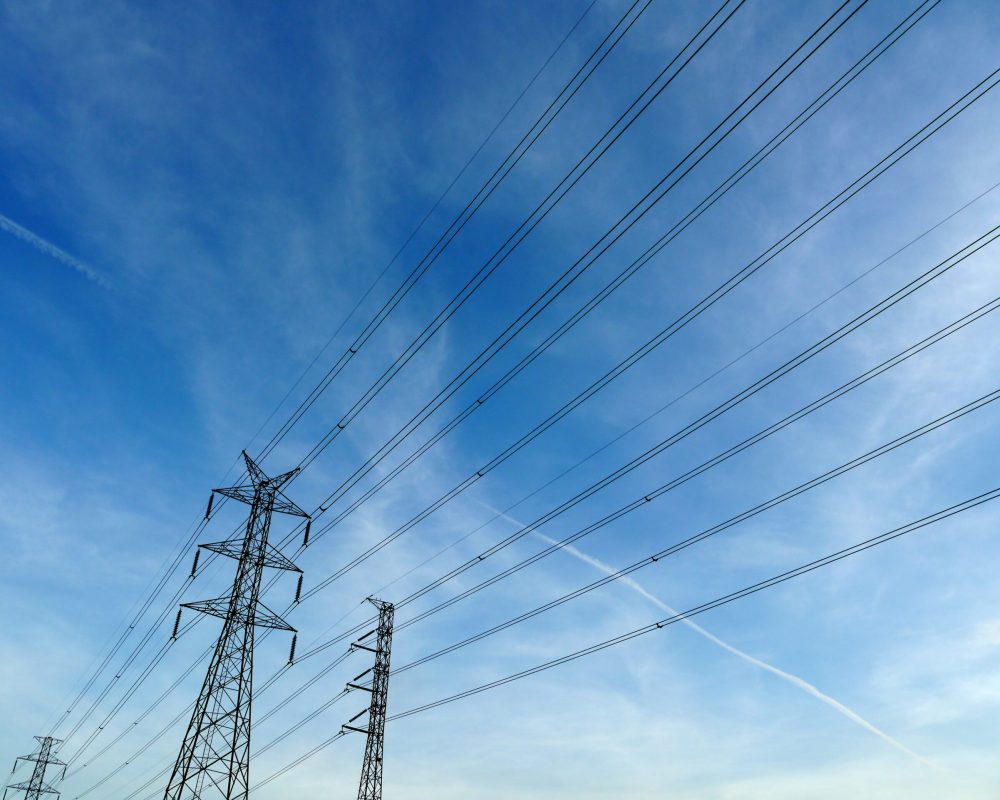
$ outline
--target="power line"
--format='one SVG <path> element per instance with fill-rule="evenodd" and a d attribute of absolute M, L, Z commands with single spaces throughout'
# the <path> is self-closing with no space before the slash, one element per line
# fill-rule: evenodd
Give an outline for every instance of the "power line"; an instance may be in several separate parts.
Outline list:
<path fill-rule="evenodd" d="M 378 589 L 374 594 L 382 594 L 389 588 L 485 528 L 605 451 L 653 419 L 733 367 L 856 284 L 882 266 L 1000 187 L 998 181 L 939 220 L 892 253 L 866 269 L 778 328 L 678 394 L 571 465 L 561 470 L 536 488 L 488 519 L 423 560 Z"/>
<path fill-rule="evenodd" d="M 615 237 L 615 241 L 619 238 L 638 221 L 639 217 L 633 218 L 630 222 L 626 222 L 635 211 L 648 201 L 651 196 L 659 189 L 661 190 L 656 199 L 652 201 L 654 205 L 681 179 L 679 178 L 668 186 L 662 189 L 663 184 L 683 166 L 701 147 L 706 142 L 722 128 L 731 119 L 758 94 L 765 88 L 776 75 L 780 74 L 782 70 L 793 60 L 795 56 L 823 31 L 840 13 L 849 4 L 851 0 L 845 0 L 845 2 L 829 17 L 797 48 L 788 56 L 772 71 L 770 75 L 761 82 L 756 89 L 752 92 L 725 117 L 717 124 L 713 130 L 706 134 L 698 145 L 686 156 L 680 161 L 642 198 L 633 206 L 631 210 L 596 243 L 573 265 L 567 270 L 559 280 L 556 285 L 563 280 L 580 264 L 583 262 L 590 253 L 595 251 L 607 237 L 611 235 L 617 226 L 622 224 L 626 224 L 626 228 Z M 739 124 L 757 107 L 781 85 L 813 54 L 856 13 L 860 8 L 864 6 L 867 0 L 862 0 L 861 4 L 854 9 L 830 31 L 828 31 L 819 43 L 815 45 L 811 51 L 805 56 L 783 76 L 761 97 L 756 100 L 751 109 L 747 110 L 743 115 L 730 129 L 723 137 L 727 136 L 735 126 Z M 630 109 L 635 107 L 646 93 L 651 91 L 658 81 L 666 72 L 670 64 L 657 78 L 630 107 Z M 697 38 L 706 28 L 711 21 L 711 18 L 699 31 L 696 35 L 678 54 L 674 61 L 689 47 L 693 45 Z M 666 84 L 655 91 L 652 95 L 641 108 L 639 113 L 647 107 L 665 86 Z M 315 518 L 319 516 L 325 511 L 327 507 L 321 504 L 313 516 Z M 697 49 L 681 64 L 681 68 L 692 59 L 698 51 Z M 328 530 L 334 522 L 325 526 L 316 536 L 320 535 Z M 740 6 L 736 6 L 721 24 L 725 23 Z M 725 2 L 716 13 L 712 19 L 719 15 L 726 5 Z M 652 206 L 648 204 L 645 210 L 641 214 L 647 213 Z M 685 175 L 693 168 L 692 164 L 684 173 Z M 611 242 L 600 252 L 602 253 L 614 242 Z M 708 153 L 706 152 L 701 155 L 696 163 Z M 718 140 L 712 145 L 713 149 L 718 143 Z M 304 464 L 308 462 L 304 460 L 299 464 Z M 698 47 L 703 47 L 707 40 Z M 620 136 L 624 129 L 617 134 Z M 624 113 L 619 120 L 624 118 Z M 614 129 L 613 125 L 609 132 Z M 613 139 L 608 146 L 613 143 Z M 326 445 L 320 444 L 318 447 Z M 382 373 L 384 375 L 389 373 Z M 425 331 L 429 329 L 425 328 Z"/>
<path fill-rule="evenodd" d="M 537 665 L 443 698 L 390 715 L 388 721 L 398 720 L 428 711 L 488 691 L 602 651 L 753 595 L 833 564 L 983 505 L 1000 497 L 1000 488 L 996 488 L 874 537 L 862 541 L 766 579 L 633 630 Z M 341 738 L 343 734 L 336 734 L 266 777 L 258 784 L 259 788 L 277 779 Z"/>
<path fill-rule="evenodd" d="M 93 701 L 74 726 L 63 738 L 63 743 L 67 742 L 75 736 L 101 703 L 115 687 L 122 676 L 138 658 L 152 638 L 157 629 L 169 615 L 171 609 L 168 605 L 157 617 L 142 638 L 139 643 L 117 670 L 113 677 Z M 170 646 L 169 641 L 162 644 L 143 673 L 143 680 L 155 665 L 161 662 Z M 191 581 L 187 579 L 175 593 L 172 598 L 172 602 L 176 604 Z M 134 683 L 127 691 L 130 697 L 137 687 Z M 88 740 L 89 744 L 97 734 L 93 734 Z M 75 760 L 83 748 L 69 761 Z M 101 730 L 103 726 L 98 726 L 97 731 Z"/>
<path fill-rule="evenodd" d="M 759 433 L 723 454 L 668 484 L 668 488 L 674 488 L 681 482 L 689 479 L 723 460 L 770 435 L 814 410 L 819 408 L 834 399 L 864 383 L 881 373 L 933 344 L 996 309 L 999 298 L 960 319 L 933 335 L 919 342 L 891 359 L 876 367 L 869 370 L 854 380 L 808 405 L 801 410 Z M 938 266 L 950 264 L 954 266 L 957 261 L 950 263 L 963 252 L 961 251 L 955 256 L 942 262 Z M 328 642 L 302 657 L 307 657 L 329 646 L 333 642 Z M 933 268 L 924 275 L 931 274 L 937 275 L 942 274 L 944 270 L 934 271 L 939 268 Z M 888 304 L 884 301 L 872 308 L 885 310 Z M 804 352 L 815 354 L 818 350 L 818 344 Z M 845 335 L 850 326 L 844 326 L 840 329 L 841 337 Z M 832 334 L 820 342 L 826 342 L 826 346 L 832 343 Z M 863 315 L 854 321 L 867 317 Z M 962 249 L 970 249 L 971 245 Z M 870 319 L 871 309 L 867 318 Z M 799 359 L 792 359 L 793 363 Z"/>
<path fill-rule="evenodd" d="M 380 282 L 436 211 L 516 108 L 597 4 L 597 0 L 592 0 L 589 4 L 541 65 L 456 174 L 393 255 L 321 348 L 257 430 L 251 439 L 252 444 L 306 377 L 311 370 L 340 334 Z"/>
<path fill-rule="evenodd" d="M 523 447 L 651 351 L 702 312 L 720 299 L 821 222 L 965 111 L 988 94 L 999 82 L 996 77 L 1000 70 L 995 70 L 932 119 L 772 246 L 645 345 L 592 385 L 587 390 L 544 421 L 505 451 L 407 523 L 403 528 L 408 529 L 467 488 L 482 477 L 483 470 L 491 469 Z M 357 558 L 363 560 L 406 531 L 398 529 Z M 667 243 L 667 234 L 644 254 L 643 258 L 651 258 Z M 348 564 L 344 569 L 352 569 L 354 564 Z M 329 581 L 339 576 L 335 573 Z"/>
<path fill-rule="evenodd" d="M 613 27 L 515 146 L 440 236 L 419 262 L 342 355 L 261 452 L 261 459 L 270 453 L 276 444 L 296 423 L 373 334 L 468 222 L 587 81 L 651 4 L 653 0 L 647 0 L 635 14 L 641 0 L 635 0 Z"/>
<path fill-rule="evenodd" d="M 847 473 L 989 405 L 1000 398 L 1000 388 L 922 425 L 913 430 L 771 498 L 729 519 L 636 562 L 631 565 L 542 605 L 406 664 L 393 670 L 392 674 L 398 674 L 422 665 L 532 618 L 643 568 L 656 563 L 694 544 L 731 528 Z M 318 710 L 288 729 L 281 735 L 282 739 L 316 717 Z M 338 695 L 323 706 L 323 711 L 342 696 Z M 571 537 L 560 543 L 560 548 L 576 538 Z M 414 619 L 402 625 L 401 629 L 418 620 Z M 264 749 L 268 749 L 277 742 L 271 742 Z M 995 306 L 1000 306 L 1000 298 Z"/>
<path fill-rule="evenodd" d="M 996 488 L 902 526 L 827 555 L 767 579 L 634 630 L 561 657 L 468 690 L 392 715 L 389 721 L 405 718 L 506 684 L 614 646 L 752 595 L 891 541 L 992 501 L 1000 497 L 1000 488 Z"/>
<path fill-rule="evenodd" d="M 452 317 L 471 294 L 491 275 L 607 152 L 673 80 L 701 51 L 741 7 L 745 0 L 740 0 L 696 48 L 694 43 L 712 20 L 704 26 L 675 57 L 675 62 L 689 46 L 694 48 L 660 86 L 655 86 L 672 66 L 672 61 L 601 138 L 610 137 L 587 165 L 574 177 L 575 170 L 590 156 L 590 151 L 535 209 L 411 345 L 417 349 L 405 351 L 368 391 L 338 422 L 301 463 L 306 465 L 327 447 L 384 386 L 416 353 L 431 336 Z M 663 188 L 673 175 L 734 116 L 784 70 L 812 40 L 820 35 L 853 0 L 846 1 L 831 15 L 682 159 L 676 164 L 568 268 L 560 275 L 556 282 L 524 311 L 486 350 L 489 351 L 512 330 L 535 310 L 536 304 L 543 303 L 547 306 L 555 297 L 546 298 L 555 288 L 568 286 L 588 267 L 632 229 L 682 178 L 792 75 L 869 1 L 864 0 L 825 34 L 813 48 L 782 76 L 710 147 L 680 176 Z M 615 128 L 636 106 L 637 112 L 615 132 Z M 462 380 L 464 370 L 453 381 Z M 652 92 L 649 98 L 644 100 L 646 92 Z M 715 14 L 720 15 L 726 3 Z"/>
<path fill-rule="evenodd" d="M 826 37 L 829 38 L 829 35 L 832 35 L 832 32 Z M 855 13 L 857 10 L 859 9 L 855 9 Z M 786 63 L 788 60 L 789 59 L 786 59 Z M 846 19 L 843 21 L 846 22 Z M 841 26 L 843 23 L 842 21 Z M 860 6 L 857 7 L 860 8 Z M 825 38 L 824 41 L 826 41 Z M 815 52 L 815 50 L 812 51 Z M 852 14 L 854 13 L 853 11 Z M 848 19 L 850 18 L 849 16 Z M 839 30 L 839 25 L 838 28 Z M 846 3 L 845 4 L 846 6 Z M 862 5 L 863 5 L 863 4 L 862 3 Z M 721 10 L 721 9 L 720 8 L 720 10 Z M 808 40 L 807 39 L 807 41 L 808 41 Z M 800 49 L 801 49 L 801 48 L 800 47 Z M 682 52 L 683 52 L 683 51 L 682 50 Z M 794 54 L 793 53 L 793 55 L 794 55 Z M 787 77 L 787 76 L 786 75 L 786 77 Z M 780 85 L 780 84 L 779 83 L 779 85 Z M 776 88 L 776 87 L 775 86 L 775 88 Z M 662 89 L 661 88 L 661 90 L 662 90 Z M 772 89 L 772 91 L 773 91 L 773 90 Z M 751 96 L 752 98 L 752 95 Z M 651 100 L 650 101 L 651 103 Z M 759 103 L 758 102 L 758 104 L 759 104 Z M 755 105 L 755 107 L 756 107 L 756 106 Z M 749 113 L 749 112 L 748 111 L 748 113 Z M 744 116 L 744 118 L 745 118 L 745 117 Z"/>
<path fill-rule="evenodd" d="M 620 467 L 481 553 L 446 572 L 435 580 L 410 594 L 395 605 L 400 608 L 458 576 L 601 490 L 738 405 L 800 366 L 962 262 L 1000 237 L 1000 226 L 997 226 L 908 282 L 859 315 L 805 349 L 795 356 L 661 441 L 624 465 Z M 308 651 L 300 658 L 306 658 L 353 633 L 354 629 Z M 645 497 L 614 513 L 628 513 L 626 509 L 640 506 L 645 502 Z M 455 603 L 466 593 L 462 593 L 450 599 L 447 604 Z"/>
<path fill-rule="evenodd" d="M 189 530 L 177 554 L 165 569 L 163 577 L 155 584 L 155 588 L 146 601 L 142 605 L 139 612 L 125 630 L 91 677 L 76 694 L 75 699 L 71 702 L 67 711 L 59 719 L 65 719 L 82 699 L 119 650 L 159 594 L 168 579 L 176 570 L 183 555 L 201 532 L 208 517 L 207 513 L 205 519 L 199 521 L 194 530 Z M 593 0 L 581 16 L 548 57 L 543 64 L 483 141 L 435 204 L 427 213 L 393 258 L 382 271 L 383 275 L 402 252 L 442 201 L 447 194 L 464 173 L 514 109 L 573 33 L 579 26 L 597 1 Z M 649 6 L 652 0 L 648 0 L 638 14 L 631 16 L 640 0 L 636 0 L 605 37 L 595 50 L 550 104 L 539 120 L 544 119 L 555 106 L 560 98 L 564 96 L 568 89 L 580 76 L 612 38 L 616 31 L 620 31 L 620 35 L 615 39 L 600 60 L 616 46 L 624 34 Z M 340 325 L 330 341 L 335 338 L 381 278 L 381 274 Z M 522 138 L 512 154 L 520 148 L 540 123 L 536 122 Z M 279 409 L 275 409 L 251 440 L 255 439 L 262 429 Z M 494 177 L 498 174 L 501 168 L 506 165 L 513 155 L 509 155 L 494 173 Z M 596 68 L 596 63 L 593 68 L 580 82 L 577 89 L 587 80 Z M 565 107 L 565 103 L 552 116 L 552 120 Z M 167 605 L 172 606 L 176 603 L 176 598 Z M 321 350 L 313 363 L 318 359 L 323 351 Z M 58 720 L 53 726 L 53 730 L 59 724 Z M 386 306 L 383 306 L 379 313 L 385 311 Z M 285 402 L 286 396 L 277 407 Z M 273 437 L 272 444 L 277 442 Z M 525 148 L 521 155 L 529 149 Z M 532 140 L 528 147 L 535 142 Z M 232 465 L 227 473 L 232 470 Z"/>
<path fill-rule="evenodd" d="M 951 256 L 925 272 L 779 367 L 626 464 L 503 539 L 476 557 L 451 570 L 440 578 L 408 596 L 396 606 L 405 605 L 480 563 L 618 480 L 622 477 L 773 383 L 923 287 L 1000 237 L 1000 224 Z M 586 529 L 588 533 L 637 509 L 678 485 L 672 480 L 649 492 L 632 502 L 617 509 Z M 435 611 L 452 604 L 467 596 L 526 566 L 558 548 L 554 546 L 507 569 L 485 582 L 452 597 L 435 607 Z M 995 305 L 991 304 L 990 311 L 995 310 Z"/>
<path fill-rule="evenodd" d="M 525 357 L 498 379 L 419 447 L 343 510 L 318 533 L 323 534 L 343 520 L 422 456 L 471 415 L 544 352 L 589 314 L 649 260 L 634 262 L 616 277 Z M 940 0 L 926 0 L 805 109 L 689 213 L 671 232 L 674 238 L 731 189 L 816 113 L 856 78 L 937 5 Z M 571 284 L 566 283 L 530 316 L 522 316 L 522 323 L 508 328 L 501 337 L 497 337 L 480 355 L 430 401 L 417 414 L 323 501 L 320 508 L 325 510 L 379 464 L 496 355 Z M 506 341 L 498 345 L 504 336 Z"/>
<path fill-rule="evenodd" d="M 695 46 L 699 37 L 733 0 L 724 0 L 723 4 L 671 61 L 656 80 L 658 81 L 678 62 L 677 68 L 652 97 L 645 101 L 631 119 L 627 117 L 643 99 L 647 89 L 618 118 L 559 182 L 466 282 L 451 299 L 341 417 L 320 441 L 300 462 L 300 467 L 306 467 L 338 437 L 341 433 L 455 314 L 505 261 L 509 256 L 609 150 L 658 96 L 715 35 L 747 0 L 735 0 L 735 5 L 707 37 Z M 679 60 L 689 48 L 695 48 L 683 61 Z M 845 6 L 853 0 L 844 0 Z"/>
<path fill-rule="evenodd" d="M 363 561 L 389 544 L 514 455 L 576 408 L 649 354 L 734 289 L 897 163 L 994 88 L 1000 82 L 998 69 L 945 109 L 791 230 L 760 255 L 738 271 L 647 342 L 528 432 L 412 518 L 306 593 L 307 597 L 317 592 Z"/>
<path fill-rule="evenodd" d="M 979 398 L 916 428 L 847 462 L 728 519 L 602 578 L 480 632 L 408 663 L 394 670 L 394 674 L 404 672 L 450 653 L 528 620 L 671 556 L 691 546 L 723 532 L 872 461 L 991 404 L 1000 398 L 1000 389 L 996 389 Z M 573 536 L 561 541 L 557 549 L 561 549 L 578 537 Z"/>
<path fill-rule="evenodd" d="M 996 400 L 1000 395 L 998 390 L 905 434 L 744 512 L 624 569 L 612 577 L 606 578 L 435 653 L 399 668 L 397 672 L 405 671 L 532 617 L 645 566 L 656 562 L 697 542 L 723 531 L 865 464 Z M 892 357 L 763 430 L 665 485 L 666 489 L 673 488 L 789 425 L 840 397 L 999 308 L 1000 301 L 998 297 Z M 266 717 L 298 696 L 347 657 L 345 653 L 283 701 L 276 705 Z M 339 695 L 286 731 L 278 738 L 283 739 L 313 719 L 339 699 Z M 573 535 L 559 543 L 552 552 L 597 528 L 589 525 L 582 534 Z M 421 615 L 403 624 L 402 629 L 426 616 Z M 276 741 L 264 747 L 268 750 Z"/>
<path fill-rule="evenodd" d="M 203 653 L 184 670 L 180 674 L 171 685 L 166 688 L 133 722 L 86 762 L 76 769 L 69 770 L 67 777 L 73 776 L 106 753 L 123 739 L 140 723 L 158 708 L 160 704 L 188 678 L 191 674 L 211 653 L 211 648 L 207 648 Z M 69 759 L 70 764 L 80 756 L 84 748 L 82 746 L 73 758 Z M 96 729 L 101 730 L 106 726 L 107 721 Z M 188 624 L 185 628 L 193 626 L 194 622 Z M 187 708 L 187 712 L 193 707 L 193 703 Z M 83 796 L 84 792 L 76 796 L 77 798 Z M 196 616 L 195 621 L 203 619 Z M 187 631 L 182 629 L 181 633 Z"/>

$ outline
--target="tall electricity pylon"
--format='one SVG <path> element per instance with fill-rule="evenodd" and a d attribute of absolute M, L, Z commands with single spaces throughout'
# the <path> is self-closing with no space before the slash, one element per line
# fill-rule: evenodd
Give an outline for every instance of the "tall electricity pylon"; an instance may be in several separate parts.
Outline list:
<path fill-rule="evenodd" d="M 26 781 L 8 785 L 4 791 L 3 798 L 6 800 L 7 792 L 11 789 L 24 792 L 24 800 L 39 800 L 44 795 L 50 794 L 58 797 L 59 792 L 45 782 L 45 774 L 48 766 L 62 766 L 65 774 L 65 763 L 53 756 L 54 747 L 61 741 L 48 736 L 36 738 L 40 745 L 38 752 L 27 756 L 19 757 L 15 760 L 14 770 L 21 761 L 34 762 L 31 778 Z"/>
<path fill-rule="evenodd" d="M 201 800 L 207 784 L 226 800 L 243 800 L 248 796 L 254 632 L 257 626 L 294 632 L 293 628 L 261 602 L 259 596 L 264 566 L 301 572 L 293 563 L 267 542 L 272 512 L 278 512 L 308 518 L 307 514 L 279 491 L 299 470 L 295 470 L 269 479 L 244 450 L 243 455 L 251 483 L 212 491 L 249 505 L 251 509 L 244 536 L 200 546 L 206 549 L 237 560 L 238 564 L 231 591 L 227 596 L 183 605 L 187 607 L 225 620 L 165 793 L 165 800 Z"/>
<path fill-rule="evenodd" d="M 391 648 L 394 614 L 394 606 L 390 603 L 373 598 L 367 598 L 379 611 L 378 627 L 350 646 L 352 650 L 364 650 L 374 653 L 375 662 L 373 667 L 355 677 L 353 682 L 347 684 L 347 688 L 367 691 L 371 693 L 370 707 L 349 720 L 353 722 L 367 712 L 368 716 L 368 729 L 345 724 L 341 730 L 365 733 L 367 737 L 358 795 L 358 800 L 382 800 L 384 737 L 386 717 Z M 361 685 L 356 682 L 365 676 L 372 672 L 372 682 L 370 687 Z M 377 635 L 375 648 L 362 643 L 373 634 Z"/>

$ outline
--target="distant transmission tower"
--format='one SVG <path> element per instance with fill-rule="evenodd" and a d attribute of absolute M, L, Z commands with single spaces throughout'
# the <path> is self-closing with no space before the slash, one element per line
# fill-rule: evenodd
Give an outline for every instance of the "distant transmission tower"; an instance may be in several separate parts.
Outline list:
<path fill-rule="evenodd" d="M 345 724 L 341 730 L 365 733 L 367 737 L 358 795 L 358 800 L 382 800 L 384 736 L 387 708 L 388 685 L 394 614 L 394 606 L 390 603 L 373 598 L 367 598 L 379 611 L 378 627 L 351 645 L 351 649 L 360 649 L 375 653 L 375 662 L 373 667 L 355 677 L 353 682 L 347 685 L 349 689 L 358 689 L 371 692 L 370 706 L 351 719 L 351 723 L 368 712 L 368 729 Z M 372 682 L 370 687 L 360 685 L 356 682 L 371 672 Z M 376 633 L 376 648 L 362 643 Z"/>
<path fill-rule="evenodd" d="M 48 736 L 43 737 L 35 737 L 40 746 L 37 752 L 27 756 L 19 757 L 15 760 L 14 770 L 16 770 L 18 763 L 22 761 L 35 763 L 31 775 L 27 781 L 8 785 L 2 797 L 6 800 L 7 792 L 12 789 L 16 791 L 24 792 L 24 800 L 39 800 L 44 795 L 50 794 L 58 797 L 59 792 L 45 782 L 45 774 L 48 766 L 62 766 L 65 774 L 65 763 L 55 758 L 53 754 L 54 747 L 62 741 Z"/>
<path fill-rule="evenodd" d="M 308 518 L 307 514 L 279 491 L 299 470 L 295 470 L 270 479 L 244 451 L 250 484 L 212 491 L 250 505 L 251 509 L 244 536 L 202 546 L 207 550 L 236 559 L 238 564 L 231 591 L 227 596 L 205 601 L 189 603 L 184 606 L 225 620 L 183 742 L 165 792 L 165 800 L 202 800 L 206 788 L 213 787 L 225 800 L 243 800 L 248 796 L 254 634 L 257 626 L 295 632 L 283 619 L 259 601 L 263 567 L 300 571 L 293 563 L 267 542 L 272 511 Z"/>

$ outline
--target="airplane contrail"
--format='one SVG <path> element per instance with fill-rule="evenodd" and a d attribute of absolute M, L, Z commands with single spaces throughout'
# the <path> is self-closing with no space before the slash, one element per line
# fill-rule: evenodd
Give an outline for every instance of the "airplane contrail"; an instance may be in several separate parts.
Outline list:
<path fill-rule="evenodd" d="M 873 724 L 851 709 L 803 679 L 759 659 L 726 642 L 685 616 L 679 622 L 724 650 L 754 666 L 767 671 L 820 701 L 906 755 L 936 770 L 936 765 Z M 608 575 L 617 575 L 617 569 L 569 544 L 562 545 L 557 541 L 537 531 L 532 531 L 533 535 L 548 544 L 558 546 L 568 554 Z M 616 579 L 660 609 L 672 615 L 682 614 L 650 592 L 631 576 L 620 576 Z M 479 504 L 511 523 L 523 528 L 525 524 L 481 501 L 477 500 Z"/>
<path fill-rule="evenodd" d="M 101 274 L 85 263 L 5 216 L 0 213 L 0 228 L 8 233 L 25 242 L 46 255 L 79 272 L 94 282 L 106 289 L 111 289 L 110 284 Z"/>

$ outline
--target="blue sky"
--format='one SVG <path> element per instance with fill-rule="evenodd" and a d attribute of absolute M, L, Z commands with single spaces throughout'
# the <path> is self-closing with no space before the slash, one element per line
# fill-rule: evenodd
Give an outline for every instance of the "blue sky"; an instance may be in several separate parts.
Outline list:
<path fill-rule="evenodd" d="M 254 4 L 6 4 L 0 12 L 0 333 L 3 546 L 0 754 L 21 755 L 53 722 L 107 641 L 178 546 L 243 446 L 256 453 L 294 406 L 283 406 L 254 441 L 254 434 L 587 6 L 585 2 Z M 720 610 L 522 681 L 389 724 L 385 792 L 395 797 L 521 797 L 878 798 L 992 798 L 997 781 L 1000 633 L 995 575 L 997 509 L 990 503 L 906 538 Z M 361 599 L 427 561 L 383 592 L 395 601 L 599 480 L 1000 223 L 1000 156 L 995 147 L 1000 95 L 993 91 L 654 353 L 459 498 L 293 612 L 302 650 L 363 619 Z M 425 507 L 633 351 L 995 69 L 1000 7 L 980 0 L 945 0 L 746 179 L 491 401 L 300 558 L 307 589 Z M 997 409 L 993 404 L 670 559 L 393 680 L 389 711 L 401 711 L 524 669 L 745 586 L 996 487 Z M 425 348 L 288 490 L 299 505 L 314 508 L 637 200 L 840 3 L 751 0 Z M 1000 320 L 993 313 L 787 429 L 587 538 L 395 637 L 393 660 L 401 665 L 574 589 L 755 505 L 996 389 Z M 713 3 L 656 0 L 398 309 L 263 465 L 277 473 L 297 463 L 716 9 Z M 667 482 L 999 295 L 996 245 L 983 250 L 737 408 L 484 564 L 399 613 L 401 622 Z M 560 324 L 919 4 L 871 0 L 769 100 L 336 510 L 362 492 Z M 628 6 L 616 0 L 598 2 L 290 398 L 301 400 Z M 121 741 L 66 780 L 62 796 L 72 799 L 111 772 L 196 697 L 200 666 L 148 717 L 135 721 L 213 639 L 211 619 L 187 631 L 86 752 L 91 757 L 131 725 Z M 362 741 L 341 740 L 254 795 L 355 793 Z M 353 694 L 253 762 L 257 781 L 329 736 L 364 704 Z M 364 665 L 357 655 L 254 729 L 258 748 L 336 693 Z M 176 725 L 89 796 L 122 800 L 175 756 L 182 732 Z M 140 673 L 153 645 L 118 680 L 61 753 L 71 757 Z M 667 409 L 434 560 L 437 553 L 679 396 Z M 257 704 L 260 714 L 324 666 L 323 656 L 297 663 Z M 284 662 L 288 640 L 274 635 L 257 647 L 259 683 Z M 223 592 L 228 565 L 216 564 L 184 592 L 185 601 Z M 222 539 L 241 519 L 229 505 L 201 539 Z M 267 601 L 284 609 L 295 586 L 286 575 Z M 688 390 L 763 339 L 768 342 L 687 395 Z M 772 334 L 849 283 L 849 287 L 772 339 Z M 173 611 L 151 636 L 155 647 L 168 639 Z M 107 670 L 81 709 L 115 676 Z M 168 590 L 181 586 L 190 552 Z"/>

